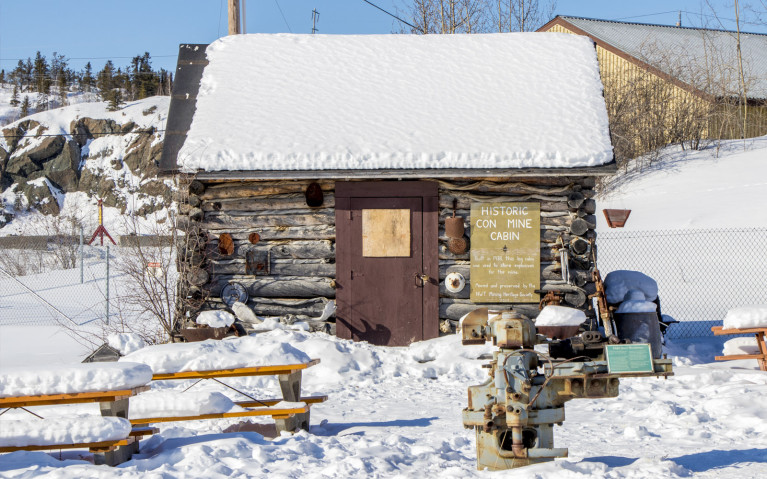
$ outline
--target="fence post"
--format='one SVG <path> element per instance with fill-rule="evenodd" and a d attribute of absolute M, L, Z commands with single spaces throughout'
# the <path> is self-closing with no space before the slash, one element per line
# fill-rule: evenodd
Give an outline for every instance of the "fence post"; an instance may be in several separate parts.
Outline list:
<path fill-rule="evenodd" d="M 107 244 L 106 251 L 106 324 L 109 325 L 109 304 L 110 300 L 109 283 L 110 276 L 109 271 L 109 254 L 110 248 Z"/>
<path fill-rule="evenodd" d="M 80 267 L 80 283 L 83 284 L 84 282 L 84 236 L 83 225 L 80 228 L 80 241 L 79 245 Z"/>

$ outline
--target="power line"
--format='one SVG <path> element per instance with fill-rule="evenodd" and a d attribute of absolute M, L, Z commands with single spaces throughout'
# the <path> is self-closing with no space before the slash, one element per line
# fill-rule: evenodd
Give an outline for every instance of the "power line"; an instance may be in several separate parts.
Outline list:
<path fill-rule="evenodd" d="M 279 4 L 278 0 L 274 0 L 274 2 L 278 9 L 290 33 L 293 33 L 291 28 L 288 23 L 286 18 Z"/>
<path fill-rule="evenodd" d="M 415 30 L 419 31 L 425 34 L 426 32 L 395 15 L 391 13 L 377 5 L 373 3 L 368 0 L 361 0 L 368 4 L 385 13 L 390 16 L 407 25 Z"/>

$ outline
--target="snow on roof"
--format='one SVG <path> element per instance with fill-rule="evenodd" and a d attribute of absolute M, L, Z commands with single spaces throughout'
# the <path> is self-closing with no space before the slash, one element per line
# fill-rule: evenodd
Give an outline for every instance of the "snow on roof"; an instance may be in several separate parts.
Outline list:
<path fill-rule="evenodd" d="M 567 167 L 587 167 L 609 163 L 613 157 L 597 60 L 591 40 L 567 34 L 512 33 L 480 35 L 236 35 L 222 38 L 207 47 L 209 64 L 205 67 L 191 127 L 177 160 L 183 171 L 385 169 Z"/>
<path fill-rule="evenodd" d="M 611 21 L 576 17 L 561 16 L 561 18 L 596 38 L 603 41 L 680 79 L 713 95 L 723 95 L 719 88 L 725 88 L 728 93 L 739 92 L 738 77 L 731 71 L 737 63 L 737 32 L 719 30 Z M 767 98 L 767 35 L 741 32 L 740 36 L 745 74 L 748 80 L 748 97 L 756 99 Z M 708 87 L 695 79 L 703 75 L 714 84 Z M 722 68 L 713 68 L 717 61 Z M 722 77 L 710 80 L 709 75 Z"/>

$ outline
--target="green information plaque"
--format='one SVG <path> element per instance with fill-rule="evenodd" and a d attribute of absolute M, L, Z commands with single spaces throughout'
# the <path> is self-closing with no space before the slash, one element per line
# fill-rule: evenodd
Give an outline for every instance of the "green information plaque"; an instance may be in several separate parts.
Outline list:
<path fill-rule="evenodd" d="M 649 344 L 626 344 L 622 345 L 605 345 L 605 354 L 608 365 L 608 371 L 612 373 L 654 372 L 653 362 L 651 348 Z"/>

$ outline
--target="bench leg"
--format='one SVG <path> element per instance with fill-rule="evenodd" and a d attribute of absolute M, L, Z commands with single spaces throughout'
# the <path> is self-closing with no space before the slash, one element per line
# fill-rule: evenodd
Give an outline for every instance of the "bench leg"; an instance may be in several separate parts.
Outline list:
<path fill-rule="evenodd" d="M 134 443 L 124 446 L 120 446 L 111 451 L 104 453 L 101 464 L 106 464 L 112 466 L 125 462 L 131 458 L 133 453 L 138 452 L 139 442 L 137 439 Z M 128 420 L 129 406 L 129 399 L 125 398 L 115 401 L 100 402 L 100 410 L 103 417 L 120 417 Z M 95 457 L 102 455 L 100 452 Z"/>
<path fill-rule="evenodd" d="M 284 400 L 291 402 L 300 402 L 302 372 L 299 370 L 288 374 L 278 375 L 278 379 Z M 275 419 L 277 432 L 286 431 L 292 432 L 296 431 L 300 428 L 308 431 L 309 427 L 309 412 L 305 413 L 297 414 L 292 417 L 284 419 Z"/>
<path fill-rule="evenodd" d="M 760 353 L 762 356 L 762 358 L 758 360 L 759 366 L 761 371 L 767 371 L 767 345 L 765 341 L 764 333 L 756 333 L 756 338 Z"/>
<path fill-rule="evenodd" d="M 133 452 L 133 448 L 138 444 L 138 440 L 134 443 L 124 446 L 117 447 L 111 450 L 103 452 L 94 452 L 94 465 L 105 465 L 113 467 L 126 462 L 131 459 Z"/>

